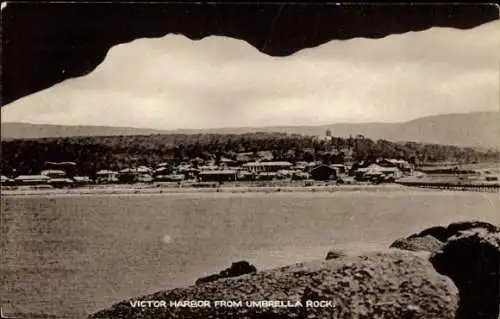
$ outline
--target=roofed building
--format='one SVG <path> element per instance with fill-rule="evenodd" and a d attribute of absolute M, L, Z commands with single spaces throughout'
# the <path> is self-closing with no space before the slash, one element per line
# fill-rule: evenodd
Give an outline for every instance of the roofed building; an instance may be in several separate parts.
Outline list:
<path fill-rule="evenodd" d="M 335 169 L 336 169 L 337 173 L 337 175 L 341 174 L 345 174 L 347 171 L 346 166 L 342 164 L 333 164 L 329 166 Z"/>
<path fill-rule="evenodd" d="M 237 171 L 235 170 L 212 170 L 208 171 L 201 171 L 198 176 L 200 180 L 200 181 L 207 182 L 215 182 L 232 181 L 236 181 L 237 177 Z"/>
<path fill-rule="evenodd" d="M 251 152 L 245 152 L 243 153 L 237 153 L 236 156 L 236 161 L 240 163 L 245 163 L 250 162 L 254 160 L 255 160 L 254 154 Z"/>
<path fill-rule="evenodd" d="M 67 177 L 67 173 L 63 170 L 58 170 L 52 169 L 50 170 L 44 170 L 39 174 L 45 176 L 46 176 L 50 178 L 65 178 Z"/>
<path fill-rule="evenodd" d="M 283 161 L 275 161 L 271 162 L 252 162 L 244 164 L 241 166 L 251 172 L 257 173 L 264 172 L 276 172 L 280 170 L 286 170 L 290 169 L 293 165 L 289 162 Z"/>
<path fill-rule="evenodd" d="M 6 177 L 8 176 L 1 175 L 0 178 L 0 184 L 3 186 L 7 186 L 12 185 L 14 184 L 14 180 L 10 178 Z"/>
<path fill-rule="evenodd" d="M 65 176 L 72 177 L 77 174 L 76 173 L 76 168 L 77 164 L 74 162 L 69 161 L 63 162 L 54 162 L 48 161 L 44 163 L 44 166 L 45 170 L 60 170 L 65 172 Z"/>
<path fill-rule="evenodd" d="M 273 180 L 278 178 L 278 174 L 274 172 L 261 172 L 257 174 L 256 179 L 260 181 L 268 181 Z"/>
<path fill-rule="evenodd" d="M 15 178 L 15 183 L 21 185 L 47 185 L 50 180 L 50 177 L 42 175 L 21 175 Z"/>
<path fill-rule="evenodd" d="M 369 178 L 373 176 L 378 176 L 383 175 L 392 177 L 395 179 L 400 178 L 402 175 L 401 171 L 398 167 L 392 166 L 394 167 L 386 167 L 376 164 L 372 164 L 367 167 L 363 168 L 359 168 L 357 171 L 356 177 L 361 180 Z"/>
<path fill-rule="evenodd" d="M 59 188 L 70 187 L 74 185 L 74 181 L 72 179 L 68 178 L 51 178 L 48 183 L 52 186 L 56 188 Z"/>
<path fill-rule="evenodd" d="M 401 159 L 383 159 L 377 162 L 380 166 L 389 167 L 396 167 L 403 171 L 410 171 L 412 170 L 412 166 L 408 161 Z"/>
<path fill-rule="evenodd" d="M 258 151 L 257 154 L 258 159 L 262 161 L 272 161 L 274 158 L 272 151 Z"/>
<path fill-rule="evenodd" d="M 92 179 L 88 176 L 75 176 L 74 175 L 73 180 L 75 183 L 75 185 L 81 186 L 88 185 L 93 183 Z"/>
<path fill-rule="evenodd" d="M 186 177 L 182 174 L 168 174 L 164 175 L 156 175 L 154 178 L 155 181 L 162 182 L 180 182 L 184 180 L 185 178 Z"/>
<path fill-rule="evenodd" d="M 337 177 L 337 170 L 334 168 L 330 166 L 326 165 L 320 165 L 311 169 L 310 176 L 312 179 L 317 180 L 323 181 L 330 180 L 335 180 Z"/>
<path fill-rule="evenodd" d="M 96 178 L 97 183 L 113 183 L 118 182 L 118 172 L 110 170 L 99 170 L 96 174 L 97 180 Z"/>
<path fill-rule="evenodd" d="M 247 171 L 242 170 L 238 171 L 237 172 L 237 179 L 243 181 L 252 181 L 256 179 L 256 175 L 257 174 L 253 173 Z"/>

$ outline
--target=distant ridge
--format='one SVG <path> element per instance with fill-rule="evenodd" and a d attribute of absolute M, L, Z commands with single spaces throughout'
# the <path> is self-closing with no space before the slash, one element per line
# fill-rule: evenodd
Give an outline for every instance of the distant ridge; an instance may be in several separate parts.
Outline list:
<path fill-rule="evenodd" d="M 447 114 L 423 117 L 411 121 L 399 123 L 340 123 L 328 125 L 302 126 L 243 127 L 237 128 L 195 129 L 161 130 L 142 128 L 95 126 L 75 126 L 2 122 L 1 129 L 1 139 L 16 139 L 83 136 L 147 135 L 156 134 L 196 134 L 200 133 L 225 134 L 237 134 L 257 132 L 282 132 L 306 135 L 323 135 L 328 128 L 332 131 L 332 135 L 342 137 L 355 136 L 359 134 L 372 139 L 385 139 L 391 141 L 411 141 L 474 147 L 489 147 L 500 148 L 500 112 L 475 112 L 471 113 Z"/>
<path fill-rule="evenodd" d="M 64 125 L 42 124 L 38 124 L 11 122 L 5 122 L 1 124 L 1 139 L 28 139 L 37 138 L 60 137 L 89 136 L 105 136 L 128 135 L 146 135 L 163 133 L 165 134 L 170 132 L 164 131 L 152 129 L 124 127 L 99 126 L 87 125 Z"/>

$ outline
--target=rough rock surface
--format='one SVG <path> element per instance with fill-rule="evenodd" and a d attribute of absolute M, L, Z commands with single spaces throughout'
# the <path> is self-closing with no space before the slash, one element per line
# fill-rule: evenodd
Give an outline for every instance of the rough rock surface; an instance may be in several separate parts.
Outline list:
<path fill-rule="evenodd" d="M 431 252 L 430 260 L 438 272 L 451 278 L 460 291 L 459 310 L 457 314 L 457 319 L 498 319 L 500 310 L 500 227 L 481 221 L 465 221 L 450 224 L 446 227 L 439 226 L 426 229 L 419 233 L 395 241 L 390 247 L 413 251 L 421 250 Z"/>
<path fill-rule="evenodd" d="M 387 252 L 367 254 L 323 261 L 305 263 L 211 282 L 205 284 L 175 289 L 119 303 L 110 309 L 101 311 L 91 316 L 92 319 L 117 318 L 330 318 L 399 319 L 403 318 L 436 319 L 453 319 L 458 308 L 458 290 L 450 279 L 437 273 L 428 260 L 415 253 L 396 250 Z M 130 303 L 136 300 L 178 301 L 183 300 L 207 300 L 211 302 L 211 307 L 190 308 L 183 307 L 133 308 Z M 261 300 L 290 302 L 293 307 L 245 307 L 245 301 L 263 301 Z M 243 301 L 243 307 L 215 307 L 215 300 L 234 301 Z M 323 307 L 306 307 L 307 300 L 318 301 L 331 301 L 333 306 Z M 303 303 L 301 307 L 297 302 Z"/>
<path fill-rule="evenodd" d="M 460 299 L 459 310 L 457 314 L 457 319 L 467 319 L 471 318 L 482 319 L 495 319 L 499 318 L 500 299 L 500 232 L 490 232 L 487 228 L 470 230 L 462 233 L 449 239 L 442 252 L 436 254 L 430 259 L 437 271 L 451 278 L 459 289 L 460 293 Z"/>
<path fill-rule="evenodd" d="M 404 250 L 413 251 L 428 251 L 434 253 L 441 251 L 444 245 L 444 243 L 434 237 L 430 235 L 426 235 L 422 237 L 401 238 L 397 240 L 390 245 L 390 248 L 396 248 Z"/>
<path fill-rule="evenodd" d="M 339 250 L 332 250 L 328 252 L 326 257 L 325 259 L 327 260 L 339 258 L 347 256 L 347 253 L 345 251 Z"/>
<path fill-rule="evenodd" d="M 486 222 L 480 221 L 464 221 L 460 222 L 452 223 L 446 227 L 438 226 L 429 228 L 417 234 L 412 235 L 407 238 L 423 237 L 427 235 L 431 235 L 442 242 L 446 242 L 450 237 L 458 235 L 463 231 L 474 229 L 484 229 L 489 232 L 493 233 L 496 232 L 500 232 L 500 228 L 492 224 Z"/>
<path fill-rule="evenodd" d="M 218 274 L 215 274 L 200 278 L 196 280 L 196 284 L 202 284 L 208 282 L 210 282 L 224 278 L 227 278 L 239 276 L 256 272 L 257 270 L 255 266 L 250 264 L 246 261 L 239 261 L 232 263 L 231 267 L 230 267 L 222 271 Z"/>
<path fill-rule="evenodd" d="M 416 234 L 413 234 L 405 238 L 401 238 L 397 240 L 390 245 L 390 248 L 397 248 L 405 250 L 415 251 L 424 250 L 433 253 L 437 253 L 450 238 L 461 234 L 462 232 L 474 229 L 483 229 L 490 233 L 500 232 L 500 228 L 492 224 L 481 221 L 463 221 L 450 224 L 447 227 L 439 226 L 428 228 Z"/>

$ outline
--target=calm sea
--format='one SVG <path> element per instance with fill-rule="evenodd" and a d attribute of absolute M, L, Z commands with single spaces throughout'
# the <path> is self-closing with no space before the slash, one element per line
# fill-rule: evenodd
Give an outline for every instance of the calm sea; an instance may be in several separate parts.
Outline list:
<path fill-rule="evenodd" d="M 193 283 L 198 277 L 222 270 L 234 261 L 246 259 L 261 269 L 309 259 L 323 259 L 329 249 L 337 247 L 362 250 L 385 247 L 398 237 L 419 231 L 429 226 L 470 219 L 479 219 L 499 224 L 499 194 L 425 191 L 392 192 L 280 193 L 255 193 L 237 194 L 223 193 L 104 196 L 5 197 L 1 199 L 1 267 L 0 302 L 5 312 L 19 315 L 65 318 L 82 318 L 123 299 Z"/>

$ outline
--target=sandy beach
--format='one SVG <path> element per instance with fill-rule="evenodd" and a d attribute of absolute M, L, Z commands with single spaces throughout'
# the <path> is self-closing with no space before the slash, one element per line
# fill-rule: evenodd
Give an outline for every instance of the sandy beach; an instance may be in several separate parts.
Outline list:
<path fill-rule="evenodd" d="M 150 186 L 152 185 L 125 185 L 104 186 L 96 187 L 95 186 L 63 189 L 53 188 L 31 188 L 27 187 L 9 188 L 1 188 L 1 196 L 43 196 L 66 195 L 110 195 L 117 194 L 121 195 L 128 194 L 168 194 L 191 193 L 246 193 L 251 192 L 264 193 L 287 192 L 317 192 L 362 191 L 378 192 L 379 191 L 409 191 L 409 187 L 396 184 L 387 184 L 377 185 L 365 184 L 363 185 L 330 185 L 300 186 L 238 186 L 224 185 L 216 187 L 167 187 L 160 185 Z M 426 189 L 414 188 L 410 190 L 417 190 L 426 191 Z"/>

